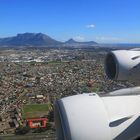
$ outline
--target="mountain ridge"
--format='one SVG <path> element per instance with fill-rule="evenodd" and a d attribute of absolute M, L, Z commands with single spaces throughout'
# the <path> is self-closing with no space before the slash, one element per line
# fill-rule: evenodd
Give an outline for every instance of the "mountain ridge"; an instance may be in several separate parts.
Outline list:
<path fill-rule="evenodd" d="M 70 39 L 64 43 L 67 44 L 74 44 L 77 45 L 75 44 L 80 45 L 97 45 L 98 43 L 94 41 L 90 41 L 82 42 L 77 41 L 72 38 Z"/>
<path fill-rule="evenodd" d="M 45 34 L 41 33 L 31 33 L 25 32 L 27 33 L 20 33 L 15 36 L 10 37 L 0 38 L 0 46 L 47 46 L 45 47 L 50 46 L 69 46 L 86 45 L 96 45 L 99 44 L 93 41 L 85 42 L 80 42 L 76 41 L 73 39 L 72 38 L 65 42 L 58 41 Z"/>

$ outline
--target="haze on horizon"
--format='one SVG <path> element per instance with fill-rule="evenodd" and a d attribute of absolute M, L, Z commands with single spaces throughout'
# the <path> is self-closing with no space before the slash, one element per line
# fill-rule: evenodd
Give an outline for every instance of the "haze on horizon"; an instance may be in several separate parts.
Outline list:
<path fill-rule="evenodd" d="M 78 41 L 85 41 L 92 40 L 101 43 L 140 43 L 140 27 L 139 29 L 140 21 L 140 7 L 139 9 L 140 1 L 138 0 L 116 0 L 118 1 L 110 0 L 73 0 L 69 1 L 63 0 L 54 0 L 50 1 L 44 0 L 1 0 L 0 7 L 0 16 L 1 20 L 0 25 L 1 29 L 0 34 L 0 38 L 10 36 L 14 36 L 18 33 L 32 32 L 35 33 L 41 32 L 46 34 L 56 39 L 61 41 L 65 41 L 72 38 Z"/>

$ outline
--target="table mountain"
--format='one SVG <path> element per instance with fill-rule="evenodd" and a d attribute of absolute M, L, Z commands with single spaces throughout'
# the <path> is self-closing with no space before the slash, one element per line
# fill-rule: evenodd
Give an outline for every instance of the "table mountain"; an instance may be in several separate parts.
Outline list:
<path fill-rule="evenodd" d="M 6 45 L 4 46 L 44 46 L 59 45 L 63 43 L 58 41 L 57 41 L 46 35 L 41 33 L 25 33 L 21 34 L 17 34 L 17 36 L 4 38 L 0 38 L 0 45 L 2 46 Z"/>

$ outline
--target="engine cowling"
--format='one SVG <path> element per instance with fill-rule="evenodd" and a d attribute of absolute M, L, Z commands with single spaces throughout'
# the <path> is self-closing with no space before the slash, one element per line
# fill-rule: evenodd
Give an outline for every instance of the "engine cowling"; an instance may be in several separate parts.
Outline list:
<path fill-rule="evenodd" d="M 126 80 L 135 81 L 140 80 L 140 51 L 124 50 L 116 50 L 118 51 L 113 51 L 107 54 L 105 61 L 105 70 L 106 74 L 108 77 L 109 78 L 113 80 Z"/>
<path fill-rule="evenodd" d="M 126 140 L 130 139 L 134 140 L 136 137 L 140 136 L 140 112 L 139 108 L 140 104 L 140 96 L 132 95 L 134 96 L 114 96 L 100 97 L 96 94 L 95 93 L 92 93 L 88 94 L 84 94 L 67 97 L 56 101 L 55 106 L 55 122 L 56 126 L 57 140 L 114 140 Z"/>

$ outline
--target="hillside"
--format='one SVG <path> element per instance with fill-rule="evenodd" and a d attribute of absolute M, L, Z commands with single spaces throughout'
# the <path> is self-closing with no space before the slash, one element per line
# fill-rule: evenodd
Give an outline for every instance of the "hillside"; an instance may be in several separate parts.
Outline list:
<path fill-rule="evenodd" d="M 78 46 L 93 46 L 98 45 L 98 43 L 93 41 L 84 42 L 80 42 L 76 41 L 75 40 L 71 38 L 70 40 L 69 38 L 69 40 L 65 42 L 65 45 Z"/>

